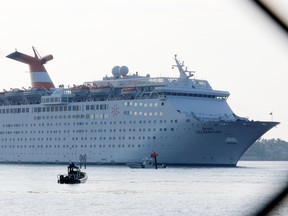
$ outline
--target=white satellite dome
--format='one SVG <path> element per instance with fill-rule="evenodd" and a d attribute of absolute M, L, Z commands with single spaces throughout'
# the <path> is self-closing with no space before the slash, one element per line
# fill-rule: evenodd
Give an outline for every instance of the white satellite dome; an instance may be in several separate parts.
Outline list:
<path fill-rule="evenodd" d="M 120 74 L 124 77 L 128 74 L 129 70 L 127 66 L 121 66 L 120 69 Z"/>
<path fill-rule="evenodd" d="M 119 78 L 121 74 L 120 73 L 120 66 L 114 66 L 112 69 L 112 73 L 114 77 L 115 78 Z"/>

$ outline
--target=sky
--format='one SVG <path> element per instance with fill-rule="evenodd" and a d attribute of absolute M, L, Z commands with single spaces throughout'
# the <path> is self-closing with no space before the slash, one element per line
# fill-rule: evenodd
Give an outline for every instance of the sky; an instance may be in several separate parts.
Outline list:
<path fill-rule="evenodd" d="M 288 49 L 288 35 L 282 30 L 249 0 L 120 0 L 51 0 L 47 1 L 35 0 L 10 0 L 1 2 L 0 13 L 1 28 L 0 39 L 0 89 L 30 87 L 29 67 L 5 57 L 16 50 L 26 54 L 33 55 L 32 46 L 36 48 L 42 57 L 51 53 L 55 58 L 45 66 L 55 85 L 70 85 L 101 79 L 106 75 L 111 75 L 111 69 L 116 65 L 124 65 L 128 66 L 130 73 L 148 74 L 152 77 L 165 76 L 178 77 L 178 72 L 172 69 L 174 53 L 183 61 L 190 70 L 196 71 L 195 78 L 200 79 L 207 79 L 213 89 L 230 91 L 228 102 L 234 112 L 239 116 L 247 117 L 254 120 L 277 121 L 282 123 L 264 135 L 265 139 L 279 138 L 288 141 L 288 99 L 287 95 Z"/>

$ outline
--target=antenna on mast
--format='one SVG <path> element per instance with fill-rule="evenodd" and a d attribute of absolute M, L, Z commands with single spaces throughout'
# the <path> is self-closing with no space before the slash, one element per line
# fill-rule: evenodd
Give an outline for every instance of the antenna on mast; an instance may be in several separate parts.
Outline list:
<path fill-rule="evenodd" d="M 176 65 L 172 65 L 172 69 L 174 69 L 174 67 L 177 67 L 180 73 L 180 78 L 188 78 L 188 79 L 193 76 L 194 76 L 195 71 L 191 71 L 187 69 L 189 68 L 184 66 L 186 65 L 184 65 L 184 61 L 183 60 L 181 64 L 177 58 L 177 56 L 175 53 L 174 58 L 174 59 L 176 63 Z M 184 70 L 183 67 L 184 67 L 186 68 Z M 187 72 L 188 74 L 188 75 L 186 74 Z"/>

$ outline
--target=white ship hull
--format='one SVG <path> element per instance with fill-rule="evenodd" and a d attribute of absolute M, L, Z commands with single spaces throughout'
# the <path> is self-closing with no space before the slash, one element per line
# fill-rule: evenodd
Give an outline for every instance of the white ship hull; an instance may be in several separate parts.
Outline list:
<path fill-rule="evenodd" d="M 31 87 L 38 90 L 36 94 L 31 95 L 31 90 L 16 91 L 12 89 L 1 93 L 0 108 L 0 162 L 15 163 L 61 163 L 76 162 L 86 157 L 86 163 L 103 164 L 112 164 L 141 163 L 145 157 L 149 157 L 152 151 L 158 152 L 158 163 L 178 165 L 192 165 L 235 166 L 242 155 L 255 141 L 271 128 L 278 124 L 277 122 L 255 122 L 235 115 L 226 102 L 230 92 L 214 90 L 206 80 L 189 79 L 194 75 L 182 67 L 175 55 L 176 66 L 180 74 L 179 78 L 140 76 L 138 74 L 128 75 L 128 68 L 116 66 L 112 69 L 113 77 L 104 77 L 102 81 L 89 82 L 69 88 L 60 87 L 56 89 L 43 65 L 54 57 L 50 55 L 40 58 L 34 48 L 35 58 L 16 51 L 7 57 L 30 65 Z M 96 94 L 89 88 L 93 86 L 110 86 L 109 91 Z M 124 90 L 133 90 L 133 94 L 123 94 Z M 15 97 L 10 97 L 16 93 L 20 93 Z"/>

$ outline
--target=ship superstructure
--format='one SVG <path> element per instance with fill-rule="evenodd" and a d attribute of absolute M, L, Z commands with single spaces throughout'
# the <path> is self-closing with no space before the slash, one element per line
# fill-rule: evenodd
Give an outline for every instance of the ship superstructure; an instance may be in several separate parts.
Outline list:
<path fill-rule="evenodd" d="M 271 128 L 279 123 L 273 122 L 252 121 L 236 116 L 226 102 L 230 92 L 214 90 L 206 80 L 195 79 L 192 72 L 187 70 L 175 55 L 174 59 L 179 73 L 179 78 L 141 76 L 137 73 L 130 75 L 127 66 L 115 66 L 112 70 L 112 77 L 105 76 L 103 80 L 87 82 L 67 88 L 63 86 L 55 88 L 43 64 L 52 59 L 52 54 L 41 59 L 33 48 L 35 57 L 28 56 L 17 51 L 6 56 L 30 65 L 32 88 L 26 89 L 13 89 L 0 93 L 0 162 L 51 163 L 65 163 L 78 160 L 85 155 L 87 163 L 104 164 L 123 164 L 131 162 L 140 162 L 154 150 L 159 154 L 158 159 L 160 163 L 179 165 L 194 165 L 235 166 L 242 155 L 255 141 Z"/>

